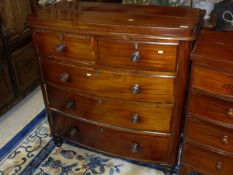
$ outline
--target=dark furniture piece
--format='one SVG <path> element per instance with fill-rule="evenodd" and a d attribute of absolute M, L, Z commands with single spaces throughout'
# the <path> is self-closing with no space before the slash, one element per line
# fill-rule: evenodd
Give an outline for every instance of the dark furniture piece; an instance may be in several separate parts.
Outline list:
<path fill-rule="evenodd" d="M 214 8 L 213 13 L 217 17 L 216 22 L 216 31 L 233 31 L 233 25 L 231 23 L 227 22 L 226 23 L 223 19 L 223 15 L 225 11 L 229 11 L 229 12 L 233 13 L 233 1 L 231 0 L 224 0 L 224 1 L 217 3 Z M 232 20 L 233 20 L 231 16 L 227 16 L 226 14 L 227 19 Z"/>
<path fill-rule="evenodd" d="M 203 27 L 202 27 L 203 29 L 219 31 L 233 31 L 233 25 L 229 22 L 224 21 L 223 19 L 223 15 L 225 11 L 229 11 L 229 12 L 233 13 L 233 1 L 231 0 L 224 0 L 220 2 L 216 4 L 215 4 L 214 8 L 210 16 L 210 19 L 204 20 Z M 231 16 L 227 16 L 226 15 L 227 19 L 231 20 L 232 18 Z"/>
<path fill-rule="evenodd" d="M 38 74 L 36 69 L 35 62 L 34 54 L 31 40 L 30 31 L 27 25 L 27 15 L 31 13 L 31 8 L 29 0 L 2 0 L 0 3 L 0 10 L 1 14 L 0 19 L 0 60 L 0 115 L 7 111 L 10 108 L 18 102 L 34 88 L 38 83 Z"/>
<path fill-rule="evenodd" d="M 67 139 L 84 146 L 104 153 L 126 158 L 158 163 L 172 167 L 176 166 L 180 129 L 182 121 L 189 57 L 192 44 L 198 34 L 203 18 L 203 14 L 200 10 L 188 8 L 178 8 L 154 6 L 138 6 L 104 3 L 96 3 L 72 1 L 73 2 L 60 2 L 56 4 L 34 12 L 29 18 L 29 23 L 32 29 L 33 38 L 37 53 L 37 64 L 41 74 L 41 84 L 52 133 L 58 146 L 62 144 L 60 138 Z"/>
<path fill-rule="evenodd" d="M 191 78 L 189 92 L 189 98 L 184 135 L 185 137 L 181 162 L 181 175 L 185 175 L 189 173 L 204 175 L 232 175 L 233 169 L 233 56 L 233 34 L 225 32 L 221 33 L 220 32 L 202 31 L 191 56 L 193 62 L 191 74 Z"/>
<path fill-rule="evenodd" d="M 5 55 L 3 53 L 3 49 L 4 51 L 2 44 L 2 40 L 0 40 L 0 107 L 4 106 L 7 103 L 14 98 L 14 95 L 13 90 L 9 73 L 7 64 L 5 60 L 4 59 Z"/>

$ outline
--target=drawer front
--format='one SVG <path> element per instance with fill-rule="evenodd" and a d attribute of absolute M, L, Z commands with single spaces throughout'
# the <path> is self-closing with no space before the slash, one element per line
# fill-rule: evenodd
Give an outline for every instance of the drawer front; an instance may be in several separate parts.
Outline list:
<path fill-rule="evenodd" d="M 233 163 L 233 158 L 231 157 L 226 156 L 222 154 L 216 153 L 209 150 L 207 150 L 200 148 L 188 143 L 186 143 L 184 147 L 183 154 L 182 162 L 191 166 L 192 167 L 196 167 L 194 168 L 200 170 L 200 172 L 208 172 L 205 174 L 227 175 L 232 175 L 233 170 L 232 161 Z"/>
<path fill-rule="evenodd" d="M 210 96 L 205 94 L 199 93 L 194 90 L 193 89 L 191 93 L 190 104 L 190 112 L 194 114 L 196 114 L 205 118 L 207 118 L 229 125 L 233 127 L 233 101 L 230 101 L 219 98 L 213 97 Z"/>
<path fill-rule="evenodd" d="M 192 76 L 193 87 L 208 91 L 212 93 L 214 93 L 232 98 L 233 98 L 233 74 L 229 74 L 212 70 L 206 68 L 195 66 L 193 70 L 193 78 Z"/>
<path fill-rule="evenodd" d="M 204 122 L 198 119 L 196 119 L 192 117 L 188 117 L 187 125 L 186 130 L 186 138 L 190 139 L 201 144 L 209 146 L 215 148 L 221 149 L 221 150 L 233 153 L 233 129 L 227 129 L 223 127 L 219 127 L 219 126 L 212 124 L 207 123 L 209 122 Z"/>
<path fill-rule="evenodd" d="M 201 172 L 201 171 L 189 166 L 190 165 L 185 164 L 181 162 L 179 171 L 179 175 L 211 175 L 207 172 Z"/>
<path fill-rule="evenodd" d="M 47 85 L 48 98 L 50 107 L 78 117 L 82 119 L 109 125 L 127 128 L 142 130 L 148 130 L 160 132 L 170 132 L 170 123 L 172 112 L 172 105 L 156 105 L 151 103 L 135 102 L 127 103 L 123 101 L 114 101 L 110 99 L 104 99 L 96 97 L 96 98 L 92 97 L 75 94 L 67 91 L 60 90 L 51 86 Z"/>
<path fill-rule="evenodd" d="M 52 118 L 54 125 L 53 129 L 55 134 L 58 134 L 66 138 L 86 146 L 109 153 L 120 156 L 135 159 L 155 161 L 162 162 L 166 162 L 168 154 L 168 143 L 169 139 L 165 137 L 154 136 L 138 135 L 131 133 L 124 132 L 105 128 L 98 127 L 90 124 L 86 124 L 86 123 L 71 119 L 65 117 L 53 112 L 52 114 Z"/>
<path fill-rule="evenodd" d="M 47 32 L 36 32 L 35 37 L 37 41 L 37 43 L 38 51 L 40 55 L 44 55 L 50 57 L 65 57 L 71 59 L 73 59 L 85 62 L 94 62 L 95 60 L 95 55 L 93 49 L 92 38 L 88 36 L 76 35 L 68 34 L 50 33 L 52 32 L 45 33 Z"/>
<path fill-rule="evenodd" d="M 157 77 L 151 75 L 131 74 L 122 72 L 114 72 L 110 70 L 85 68 L 83 67 L 75 67 L 57 63 L 53 61 L 41 60 L 44 76 L 45 81 L 54 83 L 60 86 L 75 89 L 81 92 L 93 93 L 99 96 L 117 98 L 125 100 L 147 101 L 152 102 L 173 102 L 173 78 L 164 78 L 159 76 Z"/>
<path fill-rule="evenodd" d="M 176 64 L 177 44 L 172 45 L 167 43 L 159 43 L 161 44 L 151 42 L 151 43 L 142 42 L 138 42 L 114 40 L 100 39 L 98 42 L 98 63 L 100 64 L 112 66 L 118 66 L 131 68 L 136 69 L 149 69 L 153 70 L 172 71 L 176 71 Z"/>

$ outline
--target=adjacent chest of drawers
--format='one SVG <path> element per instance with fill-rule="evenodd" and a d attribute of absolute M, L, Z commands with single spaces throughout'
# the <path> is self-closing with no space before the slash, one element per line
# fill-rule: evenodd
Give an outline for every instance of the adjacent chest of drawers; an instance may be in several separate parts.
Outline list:
<path fill-rule="evenodd" d="M 176 161 L 180 130 L 182 119 L 189 55 L 192 43 L 195 39 L 202 21 L 203 13 L 195 9 L 148 6 L 126 6 L 119 4 L 113 4 L 78 2 L 74 1 L 68 3 L 64 1 L 36 12 L 30 16 L 29 22 L 32 28 L 35 47 L 38 57 L 37 61 L 41 76 L 41 85 L 49 118 L 52 134 L 72 141 L 95 150 L 109 154 L 132 159 L 156 162 L 166 165 L 174 166 Z"/>
<path fill-rule="evenodd" d="M 233 43 L 233 33 L 220 33 L 207 31 L 203 31 L 200 35 L 193 53 L 192 58 L 193 62 L 190 85 L 187 118 L 185 129 L 185 139 L 181 163 L 181 175 L 195 172 L 201 175 L 232 175 L 233 169 L 233 51 L 232 47 Z"/>

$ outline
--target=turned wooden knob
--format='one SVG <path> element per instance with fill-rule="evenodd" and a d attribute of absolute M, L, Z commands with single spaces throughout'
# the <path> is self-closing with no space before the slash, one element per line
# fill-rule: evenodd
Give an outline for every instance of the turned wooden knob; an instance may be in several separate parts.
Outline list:
<path fill-rule="evenodd" d="M 133 52 L 133 54 L 131 56 L 131 58 L 132 62 L 136 63 L 140 61 L 141 57 L 140 53 L 137 51 Z"/>
<path fill-rule="evenodd" d="M 133 153 L 137 153 L 139 150 L 139 144 L 137 143 L 133 143 L 131 146 L 131 152 Z"/>
<path fill-rule="evenodd" d="M 132 123 L 135 124 L 139 123 L 140 119 L 140 118 L 139 114 L 135 113 L 137 114 L 133 114 L 131 118 Z"/>
<path fill-rule="evenodd" d="M 77 128 L 73 127 L 71 129 L 70 127 L 69 134 L 72 138 L 73 136 L 77 136 L 79 131 L 78 130 Z"/>
<path fill-rule="evenodd" d="M 68 100 L 66 103 L 66 109 L 70 109 L 74 108 L 75 104 L 75 101 L 73 100 Z"/>
<path fill-rule="evenodd" d="M 223 166 L 222 163 L 223 162 L 218 161 L 216 164 L 216 168 L 217 170 L 221 170 Z"/>
<path fill-rule="evenodd" d="M 136 84 L 132 86 L 131 91 L 133 95 L 135 95 L 139 93 L 140 93 L 141 90 L 139 85 L 137 84 Z"/>
<path fill-rule="evenodd" d="M 59 53 L 64 52 L 66 47 L 66 45 L 64 44 L 60 44 L 56 45 L 56 51 Z"/>
<path fill-rule="evenodd" d="M 70 75 L 69 74 L 65 72 L 66 73 L 62 73 L 60 76 L 60 80 L 61 82 L 65 82 L 69 81 L 70 77 Z"/>
<path fill-rule="evenodd" d="M 227 112 L 227 117 L 232 118 L 233 120 L 233 108 L 230 108 Z"/>
<path fill-rule="evenodd" d="M 228 143 L 229 145 L 229 137 L 227 136 L 223 136 L 222 141 L 222 143 L 227 145 Z"/>

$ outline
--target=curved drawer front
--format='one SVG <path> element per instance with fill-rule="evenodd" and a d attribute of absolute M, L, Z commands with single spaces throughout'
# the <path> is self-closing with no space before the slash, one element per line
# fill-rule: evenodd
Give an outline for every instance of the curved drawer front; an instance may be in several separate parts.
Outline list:
<path fill-rule="evenodd" d="M 212 97 L 208 95 L 201 93 L 197 92 L 194 90 L 192 90 L 190 94 L 191 95 L 190 102 L 189 112 L 196 114 L 207 119 L 211 119 L 217 121 L 215 122 L 220 122 L 224 124 L 231 125 L 233 128 L 233 101 L 226 100 L 221 98 Z"/>
<path fill-rule="evenodd" d="M 222 72 L 216 71 L 209 69 L 201 67 L 195 66 L 193 70 L 193 78 L 192 76 L 193 87 L 208 91 L 212 93 L 213 93 L 224 96 L 229 97 L 233 99 L 233 74 L 230 74 Z"/>
<path fill-rule="evenodd" d="M 38 51 L 40 55 L 51 57 L 55 56 L 56 57 L 60 57 L 78 60 L 84 62 L 94 62 L 95 60 L 95 55 L 92 47 L 92 38 L 89 36 L 81 35 L 63 34 L 48 32 L 36 32 L 35 36 L 38 48 Z"/>
<path fill-rule="evenodd" d="M 53 61 L 41 60 L 41 64 L 43 69 L 44 77 L 45 82 L 51 82 L 63 87 L 75 89 L 80 92 L 85 92 L 94 94 L 100 96 L 117 98 L 125 100 L 147 101 L 150 102 L 164 102 L 173 103 L 173 84 L 174 78 L 154 77 L 156 76 L 151 75 L 131 74 L 122 72 L 114 72 L 110 70 L 99 69 L 97 70 L 89 68 L 69 66 L 67 65 L 57 63 Z"/>
<path fill-rule="evenodd" d="M 213 152 L 212 151 L 203 149 L 187 143 L 188 144 L 185 144 L 183 151 L 183 158 L 182 162 L 191 166 L 191 167 L 195 167 L 195 169 L 199 170 L 202 172 L 207 172 L 203 174 L 216 175 L 232 175 L 233 169 L 232 163 L 233 161 L 233 157 L 227 156 Z"/>
<path fill-rule="evenodd" d="M 168 154 L 168 146 L 169 138 L 165 137 L 141 135 L 125 132 L 99 127 L 93 125 L 67 118 L 56 113 L 52 111 L 52 118 L 54 125 L 53 129 L 54 133 L 60 135 L 77 143 L 102 151 L 124 157 L 135 159 L 157 161 L 162 162 L 166 162 Z"/>
<path fill-rule="evenodd" d="M 176 71 L 176 61 L 177 47 L 177 43 L 160 43 L 131 41 L 100 39 L 97 42 L 98 63 L 103 65 L 114 66 L 118 66 L 131 68 L 138 69 L 147 69 L 163 71 Z"/>
<path fill-rule="evenodd" d="M 170 133 L 170 122 L 172 113 L 172 109 L 173 105 L 156 105 L 151 103 L 147 103 L 139 102 L 138 103 L 134 102 L 127 103 L 123 101 L 114 101 L 110 99 L 106 99 L 90 97 L 85 96 L 76 94 L 55 88 L 51 86 L 47 85 L 46 87 L 48 94 L 49 105 L 50 107 L 69 114 L 74 115 L 79 118 L 85 120 L 96 122 L 103 124 L 133 129 L 162 132 Z"/>
<path fill-rule="evenodd" d="M 203 145 L 207 145 L 212 147 L 215 148 L 221 149 L 221 150 L 229 152 L 233 152 L 233 129 L 229 129 L 205 122 L 202 121 L 191 117 L 188 117 L 188 125 L 186 131 L 186 135 L 187 139 L 190 139 L 194 141 Z"/>

